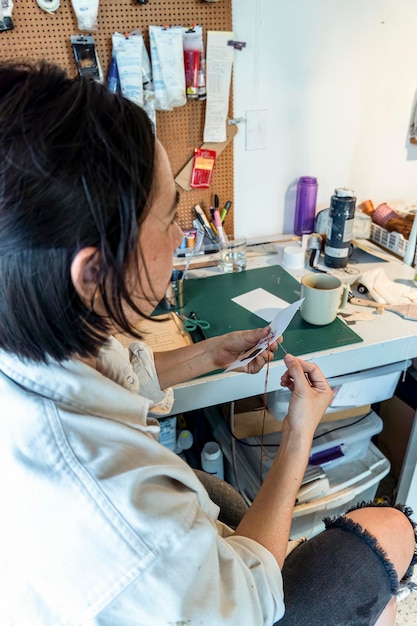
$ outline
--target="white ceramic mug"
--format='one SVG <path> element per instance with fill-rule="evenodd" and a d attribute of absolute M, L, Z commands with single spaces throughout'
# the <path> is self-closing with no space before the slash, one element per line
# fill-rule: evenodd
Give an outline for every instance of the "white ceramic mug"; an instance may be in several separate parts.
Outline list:
<path fill-rule="evenodd" d="M 324 325 L 329 324 L 335 320 L 339 309 L 342 309 L 346 305 L 349 289 L 340 279 L 332 275 L 323 273 L 314 273 L 303 276 L 301 280 L 301 297 L 305 298 L 300 308 L 301 317 L 307 322 L 314 325 Z"/>

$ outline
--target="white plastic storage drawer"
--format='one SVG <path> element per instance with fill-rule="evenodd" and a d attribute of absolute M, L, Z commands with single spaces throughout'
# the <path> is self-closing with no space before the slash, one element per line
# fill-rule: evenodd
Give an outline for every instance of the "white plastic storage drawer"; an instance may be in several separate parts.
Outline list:
<path fill-rule="evenodd" d="M 365 455 L 372 437 L 381 432 L 383 425 L 382 419 L 372 410 L 368 415 L 343 420 L 342 422 L 327 422 L 319 424 L 316 430 L 312 446 L 309 463 L 315 465 L 319 465 L 325 469 L 330 465 L 333 467 L 361 457 Z"/>
<path fill-rule="evenodd" d="M 323 497 L 304 503 L 295 506 L 291 530 L 291 539 L 303 536 L 309 538 L 324 530 L 323 517 L 343 514 L 350 508 L 363 501 L 372 501 L 375 496 L 379 482 L 388 474 L 390 467 L 389 462 L 374 444 L 370 443 L 366 454 L 363 458 L 355 460 L 333 468 L 326 468 L 326 475 L 329 480 L 330 487 L 328 493 Z"/>
<path fill-rule="evenodd" d="M 346 408 L 361 406 L 383 401 L 392 397 L 402 372 L 406 370 L 411 364 L 410 360 L 403 361 L 388 365 L 361 371 L 346 375 L 327 379 L 335 394 L 334 400 L 326 413 L 336 412 Z M 267 394 L 267 407 L 276 420 L 283 420 L 287 412 L 291 392 L 285 389 L 280 389 Z"/>
<path fill-rule="evenodd" d="M 336 422 L 321 423 L 316 430 L 311 452 L 310 460 L 324 471 L 329 484 L 327 495 L 334 493 L 339 487 L 339 483 L 343 483 L 342 489 L 349 487 L 358 479 L 355 473 L 361 472 L 361 459 L 367 455 L 371 437 L 381 431 L 383 421 L 372 411 L 367 415 Z M 260 466 L 260 456 L 262 450 L 262 479 L 266 476 L 276 455 L 280 441 L 281 433 L 268 434 L 263 437 L 250 437 L 241 442 L 233 440 L 227 426 L 220 420 L 213 432 L 223 451 L 225 462 L 226 480 L 235 486 L 250 502 L 254 499 L 261 485 Z M 380 452 L 382 458 L 389 471 L 389 464 Z M 352 496 L 351 492 L 344 497 Z"/>

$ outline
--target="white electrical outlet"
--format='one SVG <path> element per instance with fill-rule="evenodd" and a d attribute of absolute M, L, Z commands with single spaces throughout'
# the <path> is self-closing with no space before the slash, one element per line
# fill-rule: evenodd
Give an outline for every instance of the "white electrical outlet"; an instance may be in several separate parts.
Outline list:
<path fill-rule="evenodd" d="M 268 110 L 254 110 L 246 112 L 246 150 L 263 150 L 267 149 L 268 131 Z"/>

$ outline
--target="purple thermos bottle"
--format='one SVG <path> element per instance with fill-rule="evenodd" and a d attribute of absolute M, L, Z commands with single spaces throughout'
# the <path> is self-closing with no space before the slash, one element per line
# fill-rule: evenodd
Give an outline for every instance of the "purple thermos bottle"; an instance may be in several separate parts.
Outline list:
<path fill-rule="evenodd" d="M 316 207 L 317 193 L 318 186 L 316 178 L 304 176 L 299 178 L 297 186 L 296 204 L 294 226 L 294 231 L 296 235 L 300 236 L 304 234 L 314 233 Z"/>

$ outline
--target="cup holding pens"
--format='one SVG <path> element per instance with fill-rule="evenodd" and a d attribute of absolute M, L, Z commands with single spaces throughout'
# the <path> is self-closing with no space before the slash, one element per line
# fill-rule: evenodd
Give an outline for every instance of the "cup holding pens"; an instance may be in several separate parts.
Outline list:
<path fill-rule="evenodd" d="M 240 272 L 245 269 L 247 264 L 246 251 L 247 241 L 245 237 L 236 235 L 224 235 L 223 239 L 219 244 L 219 251 L 218 268 L 224 273 Z"/>
<path fill-rule="evenodd" d="M 161 304 L 166 308 L 170 310 L 177 310 L 185 306 L 185 289 L 184 272 L 176 269 L 173 269 L 170 282 L 164 299 Z"/>

